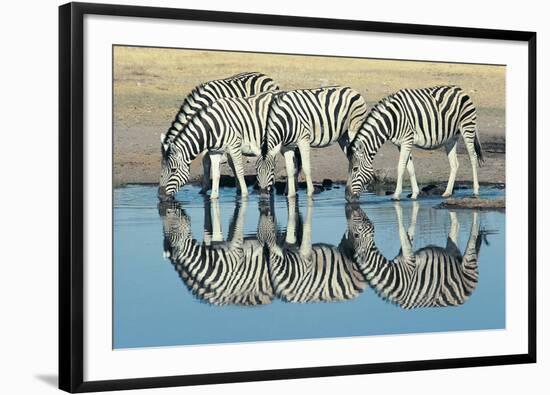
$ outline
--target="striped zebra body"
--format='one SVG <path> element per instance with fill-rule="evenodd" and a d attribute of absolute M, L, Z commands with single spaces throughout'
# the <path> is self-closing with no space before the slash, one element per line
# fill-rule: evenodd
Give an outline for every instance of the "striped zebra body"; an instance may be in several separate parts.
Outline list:
<path fill-rule="evenodd" d="M 224 98 L 203 109 L 191 119 L 169 147 L 166 154 L 166 163 L 161 174 L 159 193 L 161 199 L 171 197 L 188 181 L 191 161 L 206 150 L 209 154 L 212 164 L 212 177 L 213 181 L 211 199 L 218 198 L 219 190 L 220 164 L 222 155 L 228 154 L 240 187 L 240 193 L 245 197 L 248 193 L 244 177 L 244 171 L 242 161 L 242 155 L 259 155 L 261 151 L 261 145 L 266 124 L 270 104 L 275 93 L 270 91 L 245 98 Z"/>
<path fill-rule="evenodd" d="M 477 132 L 477 115 L 476 110 L 470 98 L 461 88 L 454 86 L 440 86 L 421 89 L 403 89 L 387 97 L 372 108 L 348 150 L 349 168 L 346 198 L 350 201 L 357 200 L 359 196 L 375 178 L 375 172 L 372 164 L 375 156 L 381 146 L 388 140 L 399 147 L 400 155 L 397 170 L 397 184 L 393 199 L 399 201 L 402 190 L 403 175 L 406 167 L 410 176 L 412 188 L 412 199 L 416 198 L 419 192 L 411 152 L 413 146 L 423 149 L 434 149 L 445 146 L 451 169 L 449 179 L 444 197 L 452 196 L 458 165 L 456 146 L 459 135 L 462 135 L 470 157 L 473 175 L 473 193 L 477 196 L 479 189 L 477 170 L 478 163 L 484 160 Z"/>
<path fill-rule="evenodd" d="M 347 256 L 334 246 L 323 244 L 313 244 L 311 248 L 311 252 L 307 257 L 300 253 L 299 249 L 291 248 L 283 248 L 282 255 L 270 254 L 269 261 L 270 276 L 275 294 L 284 301 L 301 303 L 308 302 L 319 302 L 342 301 L 356 298 L 364 290 L 366 284 L 361 274 L 355 267 L 351 258 Z"/>
<path fill-rule="evenodd" d="M 268 119 L 267 127 L 262 148 L 262 154 L 257 163 L 257 175 L 260 191 L 265 194 L 271 190 L 275 177 L 275 155 L 280 151 L 284 154 L 288 180 L 288 196 L 294 196 L 296 192 L 294 186 L 294 149 L 298 148 L 300 152 L 304 173 L 308 187 L 308 195 L 312 195 L 314 190 L 311 175 L 309 155 L 311 147 L 320 148 L 339 142 L 344 152 L 350 139 L 354 137 L 366 116 L 366 102 L 359 93 L 348 87 L 326 87 L 324 88 L 298 90 L 281 93 L 273 100 Z"/>
<path fill-rule="evenodd" d="M 360 208 L 354 208 L 348 218 L 348 233 L 353 238 L 355 263 L 369 284 L 381 297 L 405 309 L 454 306 L 463 304 L 476 288 L 478 281 L 478 258 L 480 243 L 479 227 L 477 223 L 477 212 L 474 216 L 470 236 L 464 255 L 457 248 L 456 239 L 458 228 L 456 217 L 451 216 L 452 225 L 446 248 L 435 246 L 428 246 L 413 253 L 410 239 L 403 227 L 402 222 L 398 213 L 399 230 L 402 246 L 402 254 L 391 260 L 385 258 L 378 249 L 374 241 L 374 228 Z M 413 212 L 414 224 L 416 218 Z"/>
<path fill-rule="evenodd" d="M 266 254 L 272 286 L 277 297 L 285 301 L 298 303 L 342 301 L 356 298 L 365 288 L 366 284 L 361 274 L 355 267 L 351 256 L 348 251 L 343 248 L 321 243 L 311 245 L 311 207 L 309 207 L 303 227 L 298 226 L 299 214 L 292 198 L 289 202 L 289 212 L 286 237 L 281 246 L 277 239 L 277 229 L 274 216 L 270 210 L 262 210 L 258 230 L 258 239 L 266 244 Z"/>
<path fill-rule="evenodd" d="M 237 208 L 233 221 L 233 234 L 230 241 L 210 244 L 200 243 L 193 239 L 190 230 L 189 218 L 179 206 L 174 209 L 164 211 L 163 216 L 165 247 L 165 256 L 170 258 L 181 279 L 196 298 L 213 305 L 239 305 L 248 306 L 268 304 L 273 299 L 273 295 L 268 270 L 263 257 L 262 246 L 256 242 L 243 239 L 242 230 L 244 219 L 244 208 Z"/>
<path fill-rule="evenodd" d="M 245 72 L 224 79 L 214 80 L 203 83 L 194 88 L 188 96 L 186 96 L 176 116 L 167 132 L 161 135 L 162 166 L 165 166 L 167 153 L 170 146 L 179 134 L 184 130 L 186 125 L 197 113 L 221 99 L 226 98 L 246 97 L 255 95 L 265 92 L 278 90 L 278 85 L 269 77 L 261 73 L 255 72 Z M 202 192 L 206 192 L 208 188 L 210 173 L 210 158 L 206 153 L 203 159 L 204 172 L 203 179 L 203 188 Z"/>

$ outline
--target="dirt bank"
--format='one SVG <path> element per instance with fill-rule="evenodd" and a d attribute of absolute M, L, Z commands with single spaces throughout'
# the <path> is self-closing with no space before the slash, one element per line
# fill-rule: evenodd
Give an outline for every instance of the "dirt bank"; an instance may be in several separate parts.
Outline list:
<path fill-rule="evenodd" d="M 350 86 L 365 95 L 369 106 L 396 90 L 407 87 L 421 87 L 445 84 L 457 84 L 470 94 L 477 107 L 480 138 L 486 153 L 486 164 L 479 171 L 480 182 L 489 183 L 505 183 L 505 92 L 505 67 L 491 66 L 399 61 L 233 53 L 161 49 L 116 47 L 115 51 L 114 80 L 114 184 L 139 183 L 158 183 L 160 167 L 160 134 L 166 131 L 175 115 L 183 98 L 194 86 L 202 81 L 225 77 L 243 71 L 261 71 L 273 77 L 284 90 L 337 84 Z M 314 150 L 312 156 L 313 177 L 319 182 L 326 178 L 343 182 L 347 177 L 347 160 L 337 145 L 321 150 Z M 413 154 L 419 184 L 447 181 L 449 168 L 444 150 L 424 151 L 416 149 Z M 376 156 L 375 166 L 390 179 L 395 178 L 398 151 L 391 143 L 387 143 Z M 458 181 L 471 181 L 471 166 L 460 141 Z M 202 174 L 200 159 L 192 164 L 191 179 L 196 181 Z M 245 169 L 247 174 L 254 174 L 255 158 L 246 158 Z M 283 161 L 279 159 L 278 172 L 279 178 L 285 174 Z M 229 167 L 224 164 L 221 174 L 231 174 Z"/>

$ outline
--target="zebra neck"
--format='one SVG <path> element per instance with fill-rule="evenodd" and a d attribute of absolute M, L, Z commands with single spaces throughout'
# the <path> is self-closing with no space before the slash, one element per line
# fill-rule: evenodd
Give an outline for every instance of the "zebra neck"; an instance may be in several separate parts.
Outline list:
<path fill-rule="evenodd" d="M 167 132 L 165 138 L 165 142 L 169 143 L 173 142 L 179 133 L 184 129 L 186 121 L 185 123 L 180 121 L 177 117 L 172 123 L 171 126 Z"/>
<path fill-rule="evenodd" d="M 180 132 L 184 129 L 188 122 L 197 111 L 191 109 L 188 96 L 186 97 L 179 110 L 169 129 L 166 134 L 164 142 L 168 143 L 172 143 Z"/>
<path fill-rule="evenodd" d="M 180 150 L 185 163 L 189 163 L 209 148 L 206 142 L 210 140 L 208 134 L 204 120 L 199 120 L 195 121 L 195 119 L 187 124 L 178 134 L 172 145 L 174 150 Z"/>
<path fill-rule="evenodd" d="M 367 154 L 367 158 L 372 161 L 378 151 L 381 147 L 389 138 L 388 134 L 386 129 L 376 124 L 369 123 L 369 119 L 367 119 L 357 135 L 357 140 L 366 148 Z"/>
<path fill-rule="evenodd" d="M 377 274 L 381 270 L 388 266 L 391 262 L 380 252 L 376 246 L 373 238 L 367 240 L 366 245 L 355 251 L 354 257 L 365 278 L 369 280 Z"/>

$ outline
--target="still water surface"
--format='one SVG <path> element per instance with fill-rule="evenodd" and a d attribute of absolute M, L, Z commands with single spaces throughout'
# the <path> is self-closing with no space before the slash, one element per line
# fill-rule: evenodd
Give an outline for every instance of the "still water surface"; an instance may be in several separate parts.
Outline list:
<path fill-rule="evenodd" d="M 198 188 L 187 186 L 177 196 L 179 204 L 158 206 L 155 186 L 129 186 L 114 190 L 114 284 L 113 347 L 122 348 L 378 335 L 505 328 L 505 214 L 501 212 L 450 211 L 434 209 L 440 198 L 393 203 L 386 197 L 365 195 L 360 206 L 346 206 L 343 189 L 333 189 L 316 195 L 311 202 L 303 196 L 290 205 L 284 196 L 276 196 L 272 204 L 261 204 L 253 194 L 243 203 L 232 188 L 221 188 L 219 202 L 211 203 L 198 194 Z M 481 197 L 502 197 L 503 190 L 481 189 Z M 459 189 L 457 195 L 468 195 L 472 191 Z"/>

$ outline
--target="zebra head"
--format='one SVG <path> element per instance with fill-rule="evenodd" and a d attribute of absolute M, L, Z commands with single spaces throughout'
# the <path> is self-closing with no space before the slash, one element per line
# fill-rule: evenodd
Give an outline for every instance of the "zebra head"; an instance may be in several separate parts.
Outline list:
<path fill-rule="evenodd" d="M 275 157 L 269 154 L 263 154 L 259 156 L 256 165 L 257 181 L 259 188 L 260 195 L 263 197 L 268 197 L 271 193 L 273 189 L 273 185 L 275 180 L 275 166 L 276 164 Z"/>
<path fill-rule="evenodd" d="M 345 194 L 346 199 L 349 203 L 358 201 L 361 193 L 365 192 L 368 186 L 377 179 L 374 168 L 372 164 L 372 157 L 368 154 L 366 145 L 360 139 L 356 139 L 349 147 L 347 152 L 349 164 L 348 171 L 348 176 Z"/>
<path fill-rule="evenodd" d="M 364 211 L 360 207 L 359 205 L 353 204 L 347 204 L 345 208 L 347 223 L 347 233 L 346 238 L 351 242 L 351 246 L 355 253 L 360 253 L 370 247 L 368 247 L 373 240 L 374 234 L 374 226 Z"/>
<path fill-rule="evenodd" d="M 177 251 L 183 242 L 191 238 L 191 222 L 190 217 L 186 214 L 185 210 L 181 208 L 180 204 L 175 202 L 160 202 L 158 205 L 159 214 L 163 222 L 164 247 L 163 258 L 173 258 L 177 255 Z"/>
<path fill-rule="evenodd" d="M 189 161 L 185 160 L 182 150 L 178 148 L 175 144 L 172 144 L 167 146 L 165 153 L 162 158 L 161 167 L 161 172 L 158 192 L 158 196 L 161 201 L 172 200 L 176 192 L 180 189 L 182 185 L 186 184 L 189 178 L 190 172 L 190 165 Z"/>
<path fill-rule="evenodd" d="M 274 212 L 273 202 L 265 203 L 259 203 L 259 211 L 260 213 L 257 231 L 257 238 L 259 242 L 268 248 L 276 244 L 277 240 L 277 226 L 275 217 Z"/>

